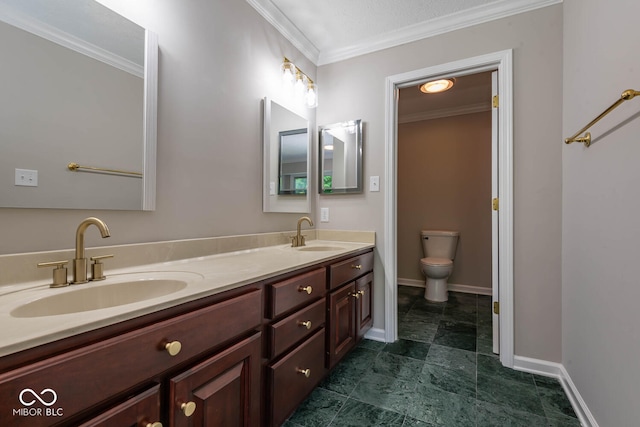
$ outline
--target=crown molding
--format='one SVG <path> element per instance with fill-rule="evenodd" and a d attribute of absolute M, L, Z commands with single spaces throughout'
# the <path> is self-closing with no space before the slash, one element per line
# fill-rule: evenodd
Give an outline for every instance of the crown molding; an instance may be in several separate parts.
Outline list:
<path fill-rule="evenodd" d="M 456 30 L 480 24 L 549 6 L 561 3 L 564 0 L 506 0 L 501 2 L 480 6 L 439 18 L 413 25 L 375 37 L 354 45 L 341 48 L 324 50 L 320 54 L 316 65 L 320 66 L 348 59 L 365 54 L 435 36 Z"/>
<path fill-rule="evenodd" d="M 259 14 L 273 26 L 288 40 L 306 57 L 315 65 L 318 61 L 320 55 L 320 51 L 282 12 L 269 0 L 246 0 Z"/>
<path fill-rule="evenodd" d="M 144 78 L 144 67 L 116 54 L 58 29 L 54 27 L 35 19 L 17 12 L 9 7 L 0 4 L 0 20 L 10 25 L 28 32 L 62 46 L 141 78 Z"/>
<path fill-rule="evenodd" d="M 490 111 L 491 107 L 490 103 L 482 102 L 483 103 L 472 104 L 435 110 L 403 115 L 398 117 L 398 123 L 402 124 L 421 121 L 468 114 Z"/>

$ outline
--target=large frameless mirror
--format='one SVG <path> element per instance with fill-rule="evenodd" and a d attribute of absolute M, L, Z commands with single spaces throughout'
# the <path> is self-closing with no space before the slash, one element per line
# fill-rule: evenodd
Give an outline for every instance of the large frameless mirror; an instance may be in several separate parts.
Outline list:
<path fill-rule="evenodd" d="M 361 193 L 363 188 L 362 179 L 362 149 L 363 145 L 362 128 L 362 121 L 358 119 L 319 127 L 319 188 L 320 194 L 336 194 Z"/>
<path fill-rule="evenodd" d="M 0 0 L 0 44 L 2 95 L 0 102 L 0 207 L 84 209 L 155 210 L 156 149 L 157 39 L 155 35 L 93 0 Z"/>
<path fill-rule="evenodd" d="M 310 171 L 310 145 L 311 141 L 308 120 L 268 98 L 264 98 L 263 154 L 264 155 L 263 174 L 263 212 L 282 212 L 303 213 L 310 212 L 310 199 L 308 194 Z"/>

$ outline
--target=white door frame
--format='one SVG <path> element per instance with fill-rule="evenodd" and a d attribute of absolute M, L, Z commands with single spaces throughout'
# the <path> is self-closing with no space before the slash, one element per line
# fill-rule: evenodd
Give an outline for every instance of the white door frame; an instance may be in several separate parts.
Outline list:
<path fill-rule="evenodd" d="M 441 76 L 454 77 L 498 69 L 498 91 L 500 95 L 498 136 L 499 140 L 499 184 L 498 188 L 499 208 L 498 236 L 499 241 L 500 351 L 500 360 L 504 366 L 513 367 L 514 355 L 513 269 L 513 53 L 511 49 L 488 54 L 390 76 L 386 78 L 385 135 L 385 175 L 388 184 L 384 204 L 384 259 L 385 285 L 385 342 L 394 342 L 397 338 L 397 123 L 397 109 L 399 88 L 413 86 Z"/>

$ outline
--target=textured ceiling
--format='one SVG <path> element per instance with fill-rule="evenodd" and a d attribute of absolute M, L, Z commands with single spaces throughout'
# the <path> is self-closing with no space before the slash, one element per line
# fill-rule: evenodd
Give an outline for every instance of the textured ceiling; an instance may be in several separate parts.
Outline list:
<path fill-rule="evenodd" d="M 334 49 L 351 45 L 406 27 L 491 3 L 499 3 L 503 0 L 319 0 L 270 0 L 319 50 Z"/>

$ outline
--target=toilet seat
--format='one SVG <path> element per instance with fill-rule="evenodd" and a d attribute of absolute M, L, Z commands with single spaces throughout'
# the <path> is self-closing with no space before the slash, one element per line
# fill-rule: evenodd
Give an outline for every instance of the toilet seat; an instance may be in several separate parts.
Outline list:
<path fill-rule="evenodd" d="M 426 257 L 428 258 L 423 258 L 419 261 L 423 264 L 429 266 L 450 266 L 453 264 L 452 260 L 446 258 Z"/>

